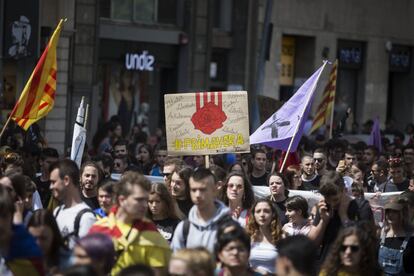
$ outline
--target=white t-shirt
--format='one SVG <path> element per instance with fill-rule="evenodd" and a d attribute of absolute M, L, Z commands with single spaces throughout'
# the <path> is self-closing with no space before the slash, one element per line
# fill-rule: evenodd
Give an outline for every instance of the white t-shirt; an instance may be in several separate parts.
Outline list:
<path fill-rule="evenodd" d="M 275 272 L 275 261 L 278 255 L 277 250 L 275 246 L 269 243 L 265 242 L 253 242 L 251 246 L 250 256 L 249 261 L 251 267 L 260 271 L 261 272 L 271 273 L 274 274 Z"/>
<path fill-rule="evenodd" d="M 304 225 L 300 226 L 295 225 L 295 226 L 290 222 L 284 225 L 282 229 L 287 235 L 288 236 L 301 235 L 305 235 L 306 237 L 309 233 L 311 229 L 311 225 L 308 223 Z"/>
<path fill-rule="evenodd" d="M 90 209 L 86 203 L 83 202 L 69 208 L 65 208 L 64 206 L 59 206 L 55 209 L 53 213 L 55 217 L 60 231 L 63 238 L 70 234 L 74 232 L 74 225 L 77 214 L 81 211 L 85 209 Z M 87 212 L 82 215 L 80 220 L 79 231 L 78 236 L 82 237 L 87 235 L 91 227 L 97 220 L 95 216 L 92 212 Z M 69 249 L 73 249 L 75 242 L 76 236 L 72 235 L 69 241 Z M 60 209 L 59 213 L 56 212 Z"/>

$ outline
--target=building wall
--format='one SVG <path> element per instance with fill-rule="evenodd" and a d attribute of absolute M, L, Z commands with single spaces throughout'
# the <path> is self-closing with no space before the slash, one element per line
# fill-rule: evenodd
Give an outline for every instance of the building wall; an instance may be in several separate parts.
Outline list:
<path fill-rule="evenodd" d="M 384 47 L 387 41 L 397 44 L 414 46 L 414 31 L 412 27 L 414 22 L 414 2 L 407 0 L 398 1 L 374 0 L 361 1 L 353 0 L 320 0 L 314 1 L 292 0 L 284 0 L 280 1 L 274 1 L 272 22 L 274 23 L 271 59 L 266 65 L 266 76 L 263 94 L 279 99 L 279 85 L 277 77 L 280 73 L 281 38 L 283 34 L 315 37 L 314 57 L 312 63 L 315 70 L 321 63 L 322 57 L 321 53 L 325 47 L 329 48 L 328 58 L 332 60 L 336 58 L 337 48 L 337 41 L 340 39 L 362 41 L 366 42 L 366 53 L 364 63 L 363 83 L 362 92 L 358 97 L 360 104 L 355 111 L 361 123 L 378 115 L 384 124 L 387 114 L 388 80 L 389 71 L 388 64 L 388 54 Z M 322 90 L 328 79 L 328 71 L 322 77 L 315 101 L 319 102 Z M 405 122 L 412 121 L 413 117 L 412 112 L 409 112 L 409 118 L 405 118 Z M 413 86 L 411 77 L 407 84 Z M 410 106 L 405 106 L 406 112 L 410 110 Z M 401 97 L 409 97 L 408 92 Z"/>

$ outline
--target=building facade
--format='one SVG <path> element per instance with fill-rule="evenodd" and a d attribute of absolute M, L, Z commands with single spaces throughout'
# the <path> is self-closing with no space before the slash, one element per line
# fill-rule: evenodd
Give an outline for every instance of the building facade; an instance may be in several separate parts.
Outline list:
<path fill-rule="evenodd" d="M 7 56 L 6 41 L 2 42 L 0 67 L 3 119 L 7 116 L 32 70 L 47 40 L 60 18 L 67 17 L 58 47 L 58 80 L 55 107 L 49 115 L 39 123 L 50 145 L 64 152 L 71 143 L 72 127 L 80 100 L 83 95 L 90 105 L 88 120 L 89 142 L 104 122 L 115 116 L 120 116 L 125 134 L 137 123 L 148 125 L 151 131 L 164 124 L 164 94 L 178 92 L 248 90 L 252 129 L 258 125 L 257 115 L 266 109 L 260 95 L 284 102 L 325 59 L 339 59 L 336 106 L 338 116 L 348 107 L 352 108 L 355 121 L 360 124 L 379 115 L 383 125 L 387 119 L 394 118 L 400 128 L 414 121 L 414 98 L 413 94 L 414 78 L 412 59 L 414 40 L 413 20 L 414 6 L 409 0 L 394 3 L 384 0 L 370 1 L 321 0 L 315 1 L 293 0 L 59 0 L 32 1 L 38 6 L 30 10 L 38 11 L 32 34 L 37 39 L 30 55 L 13 58 Z M 20 12 L 17 1 L 0 0 L 2 14 L 14 15 L 8 11 L 11 7 Z M 5 38 L 11 34 L 10 24 L 3 20 L 0 24 L 0 37 Z M 315 99 L 316 107 L 328 78 L 328 69 L 323 76 Z M 28 22 L 17 12 L 12 22 L 17 21 L 20 27 Z"/>

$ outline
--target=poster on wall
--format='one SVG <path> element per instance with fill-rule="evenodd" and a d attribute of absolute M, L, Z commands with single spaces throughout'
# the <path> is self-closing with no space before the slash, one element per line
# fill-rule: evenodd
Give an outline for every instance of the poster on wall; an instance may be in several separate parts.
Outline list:
<path fill-rule="evenodd" d="M 249 137 L 249 121 L 247 91 L 225 91 L 223 92 L 209 92 L 174 94 L 165 94 L 165 111 L 167 142 L 169 155 L 204 155 L 228 153 L 240 153 L 249 152 L 250 148 Z"/>
<path fill-rule="evenodd" d="M 105 80 L 103 84 L 105 89 L 104 104 L 104 119 L 108 120 L 113 116 L 118 116 L 121 123 L 124 135 L 128 134 L 132 126 L 139 124 L 144 131 L 148 130 L 148 126 L 149 106 L 141 92 L 145 90 L 146 78 L 147 75 L 143 72 L 126 70 L 124 66 L 119 64 L 109 64 L 105 66 Z"/>
<path fill-rule="evenodd" d="M 19 59 L 38 55 L 39 21 L 39 0 L 33 0 L 29 1 L 23 0 L 5 0 L 4 23 L 4 42 L 3 46 L 4 52 L 4 56 L 7 58 Z"/>

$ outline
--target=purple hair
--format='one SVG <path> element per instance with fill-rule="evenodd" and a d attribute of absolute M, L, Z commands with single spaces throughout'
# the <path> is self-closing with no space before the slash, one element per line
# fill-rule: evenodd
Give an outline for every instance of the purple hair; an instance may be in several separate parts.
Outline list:
<path fill-rule="evenodd" d="M 91 259 L 95 262 L 96 261 L 102 262 L 105 264 L 104 269 L 104 273 L 109 273 L 114 265 L 115 257 L 115 251 L 113 242 L 110 236 L 100 233 L 92 233 L 82 238 L 77 241 L 77 245 L 83 248 Z"/>

